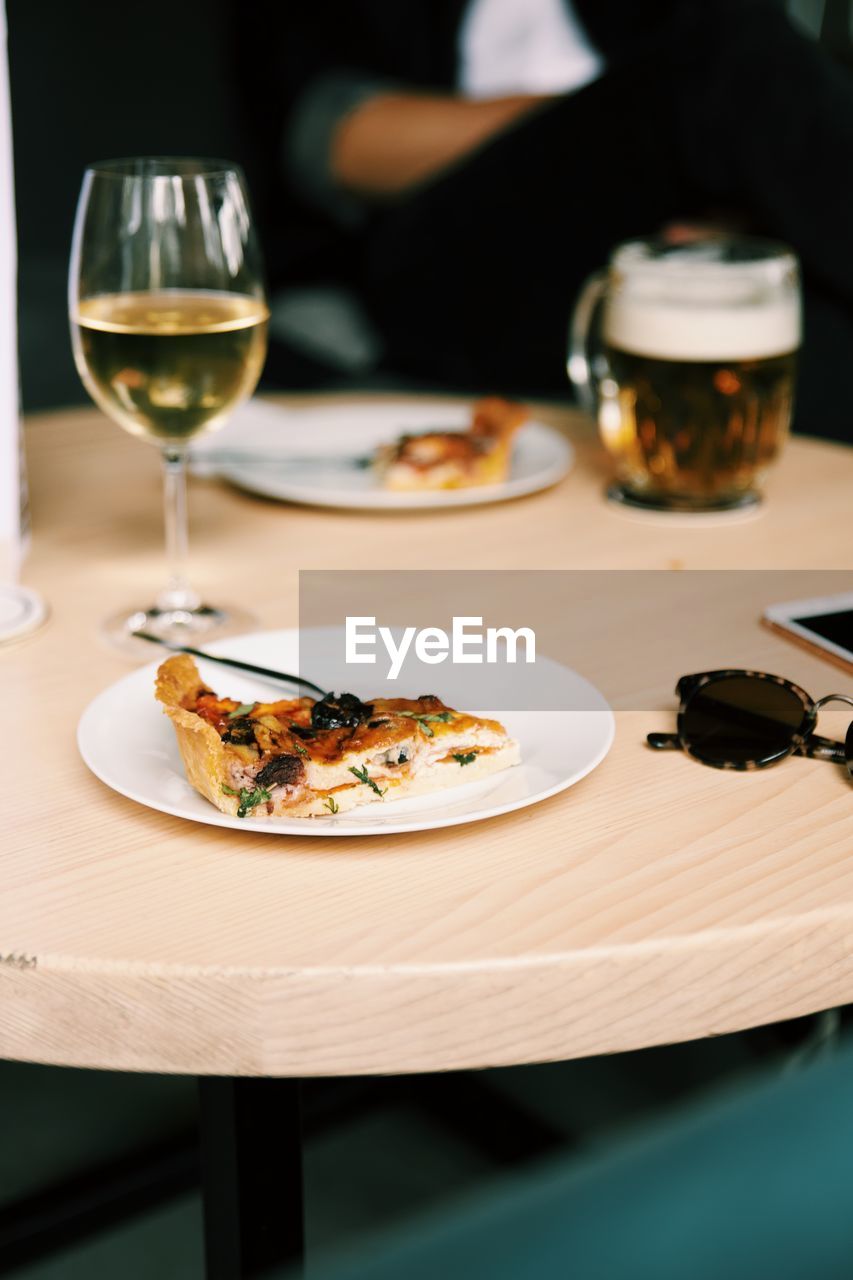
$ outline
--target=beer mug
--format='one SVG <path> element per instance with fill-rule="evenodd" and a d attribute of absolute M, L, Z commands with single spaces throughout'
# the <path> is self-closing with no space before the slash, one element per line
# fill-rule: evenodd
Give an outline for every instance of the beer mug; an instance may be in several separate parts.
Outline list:
<path fill-rule="evenodd" d="M 720 236 L 674 245 L 653 238 L 623 244 L 613 252 L 608 269 L 591 277 L 582 290 L 572 319 L 568 371 L 582 404 L 596 414 L 602 440 L 615 465 L 615 482 L 607 492 L 612 499 L 636 507 L 659 510 L 710 511 L 750 506 L 759 501 L 758 486 L 785 441 L 791 418 L 797 349 L 802 335 L 798 260 L 787 246 L 755 238 Z"/>

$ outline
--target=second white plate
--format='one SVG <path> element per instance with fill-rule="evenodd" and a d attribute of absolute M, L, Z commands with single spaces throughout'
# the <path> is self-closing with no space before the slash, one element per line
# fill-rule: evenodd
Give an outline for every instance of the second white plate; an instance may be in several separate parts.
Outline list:
<path fill-rule="evenodd" d="M 248 491 L 279 500 L 344 509 L 405 510 L 456 507 L 504 501 L 540 491 L 558 482 L 570 470 L 575 455 L 571 445 L 557 430 L 536 421 L 526 422 L 515 438 L 509 479 L 503 484 L 463 489 L 403 493 L 384 490 L 371 469 L 341 466 L 336 459 L 370 455 L 379 444 L 388 442 L 407 432 L 425 431 L 431 428 L 465 430 L 470 418 L 470 404 L 435 404 L 414 398 L 400 401 L 383 400 L 289 408 L 257 399 L 240 408 L 223 431 L 195 444 L 192 456 L 196 466 L 208 473 L 212 471 Z M 259 461 L 218 462 L 215 455 L 229 450 L 259 455 Z"/>

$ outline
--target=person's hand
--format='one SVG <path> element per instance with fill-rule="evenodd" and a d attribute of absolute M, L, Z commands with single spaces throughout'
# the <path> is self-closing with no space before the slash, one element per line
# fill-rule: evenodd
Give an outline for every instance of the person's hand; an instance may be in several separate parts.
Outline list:
<path fill-rule="evenodd" d="M 706 221 L 677 220 L 666 224 L 661 228 L 660 235 L 663 241 L 674 246 L 692 243 L 702 240 L 730 235 L 748 233 L 744 220 L 727 216 L 716 219 L 710 219 Z"/>

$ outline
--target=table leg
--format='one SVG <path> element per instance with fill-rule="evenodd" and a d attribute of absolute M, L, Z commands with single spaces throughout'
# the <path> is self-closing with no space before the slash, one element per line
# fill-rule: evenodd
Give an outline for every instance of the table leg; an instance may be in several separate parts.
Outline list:
<path fill-rule="evenodd" d="M 206 1270 L 207 1280 L 268 1280 L 299 1275 L 304 1253 L 300 1081 L 291 1079 L 200 1077 L 200 1115 Z"/>

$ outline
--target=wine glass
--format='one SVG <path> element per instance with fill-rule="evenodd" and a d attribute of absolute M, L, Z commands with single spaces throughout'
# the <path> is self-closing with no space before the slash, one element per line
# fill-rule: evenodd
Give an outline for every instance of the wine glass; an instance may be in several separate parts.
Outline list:
<path fill-rule="evenodd" d="M 244 610 L 203 603 L 186 577 L 187 539 L 186 470 L 188 442 L 223 425 L 233 409 L 253 392 L 265 361 L 268 313 L 259 255 L 242 171 L 234 164 L 211 160 L 142 157 L 95 164 L 86 171 L 77 208 L 70 265 L 69 307 L 74 359 L 82 381 L 97 405 L 126 431 L 159 447 L 163 463 L 166 537 L 170 576 L 167 586 L 150 605 L 127 610 L 107 620 L 104 629 L 109 639 L 123 647 L 134 647 L 133 633 L 143 629 L 170 643 L 191 643 L 244 630 L 254 620 Z"/>

